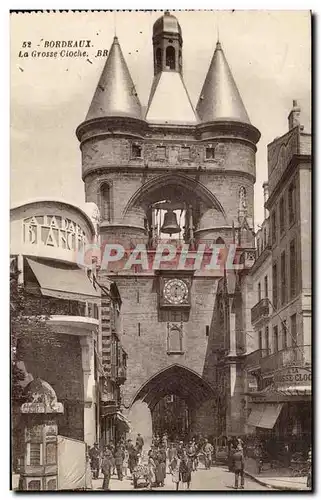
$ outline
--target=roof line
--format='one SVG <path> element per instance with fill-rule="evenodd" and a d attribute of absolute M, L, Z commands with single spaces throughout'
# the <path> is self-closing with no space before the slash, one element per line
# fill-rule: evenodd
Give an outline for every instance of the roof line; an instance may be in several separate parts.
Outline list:
<path fill-rule="evenodd" d="M 90 217 L 85 211 L 85 210 L 78 206 L 70 202 L 56 198 L 38 197 L 40 198 L 35 198 L 24 202 L 20 202 L 10 207 L 10 212 L 16 210 L 25 206 L 40 203 L 48 202 L 59 203 L 70 207 L 81 213 L 85 218 L 89 224 L 94 234 L 95 232 L 95 228 L 93 222 Z"/>

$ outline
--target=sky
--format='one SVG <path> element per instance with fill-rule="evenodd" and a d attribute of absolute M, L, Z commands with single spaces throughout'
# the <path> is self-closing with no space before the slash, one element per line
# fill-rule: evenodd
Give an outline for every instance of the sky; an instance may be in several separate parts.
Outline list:
<path fill-rule="evenodd" d="M 11 206 L 38 197 L 58 198 L 82 206 L 85 200 L 83 183 L 81 179 L 81 156 L 75 132 L 78 125 L 84 120 L 105 62 L 104 58 L 95 57 L 97 49 L 109 49 L 116 32 L 142 105 L 146 107 L 153 78 L 152 25 L 162 12 L 136 12 L 84 12 L 11 14 L 11 83 Z M 222 11 L 203 11 L 173 11 L 181 25 L 183 38 L 183 64 L 184 80 L 192 102 L 195 108 L 214 51 L 218 35 L 226 57 L 252 123 L 262 134 L 257 153 L 257 178 L 255 188 L 255 224 L 259 224 L 264 217 L 262 184 L 267 178 L 267 144 L 288 131 L 287 118 L 295 98 L 301 107 L 301 121 L 306 131 L 310 131 L 311 85 L 311 66 L 310 13 L 306 11 Z M 33 49 L 40 50 L 45 40 L 75 40 L 90 39 L 94 47 L 89 49 L 89 58 L 27 58 L 19 57 L 23 42 L 30 42 Z"/>

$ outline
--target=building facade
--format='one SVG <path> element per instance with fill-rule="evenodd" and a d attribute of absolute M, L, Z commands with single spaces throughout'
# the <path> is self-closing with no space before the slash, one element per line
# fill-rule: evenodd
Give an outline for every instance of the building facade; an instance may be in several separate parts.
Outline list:
<path fill-rule="evenodd" d="M 261 288 L 257 295 L 254 289 L 257 300 L 251 311 L 253 327 L 257 336 L 256 350 L 248 356 L 246 361 L 247 371 L 256 378 L 256 387 L 250 397 L 252 411 L 249 416 L 249 427 L 275 441 L 275 451 L 286 443 L 290 443 L 292 451 L 306 451 L 311 442 L 312 417 L 311 394 L 312 368 L 311 345 L 311 156 L 311 134 L 305 133 L 300 121 L 300 108 L 294 100 L 293 107 L 289 115 L 289 131 L 268 145 L 268 193 L 265 206 L 271 215 L 264 222 L 258 238 L 262 242 L 262 230 L 269 228 L 270 237 L 266 249 L 258 242 L 259 255 L 251 271 L 254 288 L 258 280 Z M 265 286 L 265 276 L 270 284 Z"/>
<path fill-rule="evenodd" d="M 192 106 L 183 77 L 183 41 L 182 30 L 176 17 L 167 12 L 153 26 L 154 79 L 150 93 L 147 109 L 144 113 L 116 36 L 113 42 L 85 121 L 78 126 L 77 133 L 82 154 L 82 173 L 87 201 L 97 203 L 101 213 L 100 233 L 102 247 L 112 242 L 122 245 L 127 253 L 138 244 L 147 249 L 149 262 L 159 257 L 156 246 L 160 243 L 175 245 L 178 256 L 187 251 L 193 252 L 201 244 L 236 245 L 238 258 L 249 265 L 254 259 L 253 207 L 256 145 L 261 135 L 250 121 L 220 43 L 216 46 L 196 109 Z M 123 405 L 134 429 L 151 437 L 153 410 L 162 398 L 176 396 L 188 405 L 189 433 L 218 433 L 218 417 L 222 432 L 241 433 L 245 424 L 243 386 L 239 384 L 246 326 L 242 306 L 244 298 L 239 286 L 246 273 L 222 272 L 214 278 L 202 269 L 179 269 L 164 265 L 157 270 L 144 270 L 140 264 L 127 268 L 123 264 L 116 268 L 99 270 L 100 284 L 113 277 L 122 298 L 122 342 L 128 356 L 128 376 L 123 388 Z M 223 333 L 216 316 L 217 310 L 221 310 L 225 328 Z M 229 393 L 217 389 L 219 375 Z M 219 374 L 214 368 L 220 358 Z"/>
<path fill-rule="evenodd" d="M 107 290 L 102 291 L 97 282 L 94 267 L 90 265 L 90 270 L 80 266 L 86 251 L 86 245 L 97 240 L 96 220 L 89 215 L 95 208 L 91 203 L 86 206 L 88 213 L 77 207 L 63 201 L 51 200 L 36 200 L 11 208 L 11 274 L 16 275 L 30 308 L 30 316 L 34 313 L 44 315 L 44 321 L 38 326 L 44 329 L 43 336 L 48 336 L 47 340 L 36 335 L 21 335 L 18 339 L 15 358 L 18 366 L 25 375 L 20 385 L 27 388 L 31 381 L 40 379 L 52 387 L 63 406 L 64 412 L 59 416 L 58 427 L 59 434 L 85 442 L 90 446 L 101 438 L 104 419 L 100 408 L 106 383 L 118 383 L 118 374 L 112 378 L 107 366 L 111 361 L 109 356 L 104 368 L 102 356 L 101 315 L 101 300 L 108 301 L 111 308 L 116 301 L 117 287 L 110 283 L 114 296 Z M 23 439 L 23 428 L 19 411 L 20 405 L 13 407 L 13 445 L 14 463 L 22 455 Z M 117 326 L 111 325 L 112 335 L 117 335 Z M 118 369 L 117 358 L 115 362 Z"/>

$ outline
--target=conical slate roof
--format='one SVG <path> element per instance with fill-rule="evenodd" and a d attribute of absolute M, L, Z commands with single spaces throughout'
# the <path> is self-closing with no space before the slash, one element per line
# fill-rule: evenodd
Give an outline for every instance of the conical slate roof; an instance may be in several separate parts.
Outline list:
<path fill-rule="evenodd" d="M 126 116 L 141 119 L 142 115 L 141 106 L 136 90 L 126 63 L 117 37 L 114 37 L 112 45 L 92 101 L 87 115 L 86 120 L 107 116 Z"/>
<path fill-rule="evenodd" d="M 225 56 L 220 43 L 217 42 L 216 48 L 205 80 L 196 109 L 199 117 L 202 122 L 208 122 L 220 120 L 237 121 L 245 123 L 250 123 L 249 118 Z"/>

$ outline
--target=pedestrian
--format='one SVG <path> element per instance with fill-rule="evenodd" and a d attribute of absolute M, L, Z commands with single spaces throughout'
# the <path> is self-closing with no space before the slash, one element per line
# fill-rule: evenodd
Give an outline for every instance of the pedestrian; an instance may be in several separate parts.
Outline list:
<path fill-rule="evenodd" d="M 178 458 L 182 458 L 183 453 L 184 449 L 184 445 L 183 441 L 180 441 L 178 445 L 177 452 Z"/>
<path fill-rule="evenodd" d="M 172 459 L 170 463 L 170 470 L 172 477 L 172 481 L 175 485 L 175 490 L 178 491 L 179 487 L 179 483 L 180 477 L 179 473 L 180 467 L 180 459 L 179 459 L 176 454 Z"/>
<path fill-rule="evenodd" d="M 136 447 L 138 452 L 141 453 L 144 445 L 144 440 L 140 433 L 138 433 L 136 440 Z"/>
<path fill-rule="evenodd" d="M 233 459 L 234 447 L 233 442 L 231 438 L 228 439 L 228 445 L 227 443 L 228 449 L 228 468 L 229 472 L 234 472 L 233 467 Z"/>
<path fill-rule="evenodd" d="M 107 446 L 104 453 L 102 461 L 102 472 L 104 477 L 103 482 L 102 489 L 105 490 L 109 490 L 109 484 L 111 476 L 111 472 L 113 464 L 113 456 L 110 447 Z"/>
<path fill-rule="evenodd" d="M 165 449 L 167 449 L 168 445 L 168 437 L 166 433 L 165 432 L 162 439 L 162 443 Z"/>
<path fill-rule="evenodd" d="M 177 456 L 177 450 L 175 445 L 172 441 L 169 446 L 167 450 L 168 468 L 169 468 L 168 472 L 170 472 L 170 465 L 174 457 Z"/>
<path fill-rule="evenodd" d="M 128 464 L 129 454 L 127 449 L 124 449 L 124 453 L 123 468 L 123 477 L 127 477 Z"/>
<path fill-rule="evenodd" d="M 157 448 L 155 447 L 150 456 L 152 458 L 153 458 L 155 465 L 155 474 L 156 478 L 155 482 L 155 486 L 158 487 L 160 486 L 162 479 L 162 469 L 160 463 L 160 457 L 158 447 Z"/>
<path fill-rule="evenodd" d="M 133 471 L 137 464 L 137 450 L 133 445 L 132 443 L 131 443 L 128 448 L 128 452 L 129 456 L 128 461 L 128 465 L 131 475 L 133 474 Z"/>
<path fill-rule="evenodd" d="M 149 489 L 151 490 L 153 486 L 156 482 L 156 475 L 155 473 L 156 469 L 156 465 L 151 455 L 148 458 L 148 473 Z"/>
<path fill-rule="evenodd" d="M 86 444 L 86 467 L 85 480 L 85 484 L 86 490 L 91 490 L 93 489 L 92 480 L 92 473 L 90 463 L 89 448 Z"/>
<path fill-rule="evenodd" d="M 204 455 L 205 463 L 205 469 L 210 469 L 211 465 L 212 459 L 213 446 L 209 443 L 207 438 L 205 438 L 204 441 L 203 451 Z"/>
<path fill-rule="evenodd" d="M 89 450 L 89 455 L 91 463 L 91 468 L 93 476 L 93 479 L 97 479 L 99 478 L 100 464 L 101 452 L 100 450 L 97 442 L 95 442 L 93 447 Z"/>
<path fill-rule="evenodd" d="M 123 479 L 123 463 L 125 455 L 124 451 L 121 446 L 120 443 L 116 449 L 114 457 L 118 480 L 122 481 Z"/>
<path fill-rule="evenodd" d="M 308 457 L 307 460 L 309 468 L 307 478 L 307 486 L 310 490 L 312 487 L 312 451 L 310 446 L 308 453 Z"/>
<path fill-rule="evenodd" d="M 191 462 L 192 467 L 192 471 L 196 471 L 197 470 L 196 459 L 196 447 L 193 441 L 190 441 L 187 449 L 187 453 L 189 458 Z"/>
<path fill-rule="evenodd" d="M 238 444 L 236 449 L 234 449 L 233 456 L 233 465 L 235 476 L 235 489 L 238 489 L 239 481 L 239 476 L 241 481 L 240 488 L 240 489 L 244 489 L 244 458 L 243 449 L 241 444 Z"/>
<path fill-rule="evenodd" d="M 184 448 L 182 455 L 182 457 L 180 461 L 179 470 L 179 478 L 181 482 L 182 482 L 184 486 L 185 484 L 184 489 L 190 489 L 191 477 L 191 465 L 186 451 Z"/>
<path fill-rule="evenodd" d="M 115 447 L 113 443 L 110 443 L 109 446 L 109 448 L 112 454 L 112 469 L 111 473 L 112 475 L 116 475 L 115 456 L 114 458 L 115 452 Z"/>
<path fill-rule="evenodd" d="M 158 481 L 160 486 L 163 487 L 165 482 L 166 474 L 166 452 L 165 447 L 161 446 L 158 451 L 157 458 L 159 466 L 158 467 Z"/>

